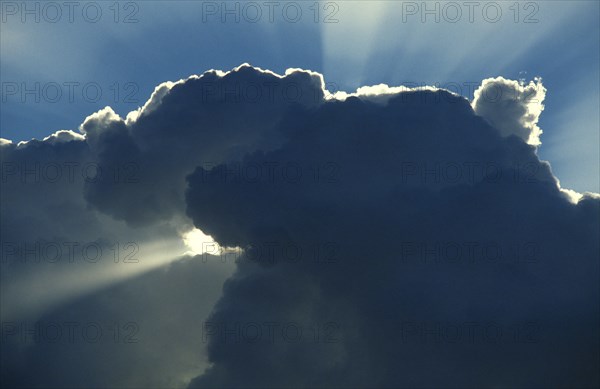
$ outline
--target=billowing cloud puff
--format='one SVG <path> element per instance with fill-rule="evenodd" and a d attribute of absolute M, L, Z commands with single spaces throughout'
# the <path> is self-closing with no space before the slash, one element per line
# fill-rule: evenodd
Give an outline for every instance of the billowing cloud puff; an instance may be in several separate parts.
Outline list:
<path fill-rule="evenodd" d="M 177 262 L 164 272 L 129 280 L 125 286 L 90 291 L 78 301 L 65 301 L 42 316 L 52 321 L 93 320 L 106 311 L 125 322 L 131 310 L 154 339 L 122 353 L 137 362 L 104 374 L 97 374 L 109 351 L 87 352 L 85 362 L 77 361 L 77 374 L 67 365 L 43 366 L 48 354 L 73 359 L 73 350 L 52 346 L 22 348 L 10 343 L 10 355 L 3 354 L 2 373 L 13 386 L 152 386 L 231 387 L 382 387 L 595 386 L 598 382 L 598 239 L 600 199 L 592 194 L 580 195 L 561 189 L 548 164 L 536 156 L 540 131 L 537 126 L 545 90 L 538 79 L 527 85 L 501 78 L 484 80 L 473 101 L 438 88 L 362 87 L 354 93 L 329 93 L 320 74 L 293 68 L 282 75 L 244 65 L 229 72 L 211 71 L 176 82 L 161 84 L 143 107 L 123 118 L 108 107 L 86 118 L 78 134 L 64 131 L 39 141 L 0 144 L 3 167 L 2 204 L 2 243 L 41 239 L 62 242 L 75 239 L 103 244 L 125 235 L 150 244 L 145 255 L 173 259 L 182 255 L 174 241 L 195 225 L 224 247 L 240 247 L 234 273 L 228 258 Z M 100 175 L 84 171 L 68 182 L 23 182 L 22 167 L 37 163 L 92 165 Z M 39 292 L 13 280 L 30 280 L 40 267 L 20 263 L 18 254 L 2 274 L 3 316 L 6 290 L 11 291 L 12 318 L 18 318 L 21 291 L 37 297 Z M 41 275 L 74 270 L 70 267 L 42 267 Z M 86 266 L 87 276 L 99 269 Z M 207 345 L 207 354 L 193 350 Z M 84 271 L 75 273 L 85 283 Z M 89 376 L 105 378 L 90 383 Z"/>
<path fill-rule="evenodd" d="M 537 146 L 541 144 L 540 138 L 542 131 L 537 125 L 540 116 L 544 108 L 543 102 L 545 98 L 546 90 L 539 77 L 527 84 L 521 81 L 508 80 L 502 77 L 484 79 L 482 84 L 475 92 L 472 105 L 475 112 L 486 119 L 491 125 L 498 129 L 503 136 L 516 135 L 532 145 Z"/>
<path fill-rule="evenodd" d="M 44 142 L 54 143 L 59 142 L 63 142 L 63 143 L 72 141 L 77 140 L 82 141 L 85 137 L 80 134 L 70 130 L 60 130 L 55 133 L 43 139 Z"/>
<path fill-rule="evenodd" d="M 87 118 L 80 128 L 86 135 L 92 151 L 104 166 L 115 168 L 115 164 L 123 165 L 128 164 L 139 173 L 139 181 L 136 185 L 118 186 L 105 177 L 86 187 L 86 198 L 104 212 L 132 224 L 140 224 L 168 219 L 177 213 L 183 213 L 185 178 L 197 165 L 217 164 L 233 158 L 241 158 L 245 153 L 259 149 L 268 150 L 279 145 L 280 134 L 276 129 L 286 111 L 296 106 L 312 107 L 321 103 L 324 95 L 322 77 L 315 73 L 304 71 L 289 72 L 284 76 L 243 65 L 230 72 L 211 71 L 174 83 L 166 83 L 157 88 L 148 103 L 126 121 L 107 108 Z"/>

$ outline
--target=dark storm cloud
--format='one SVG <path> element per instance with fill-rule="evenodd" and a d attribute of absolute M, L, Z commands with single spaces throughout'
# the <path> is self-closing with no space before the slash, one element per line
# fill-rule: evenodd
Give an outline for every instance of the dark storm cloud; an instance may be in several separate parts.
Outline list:
<path fill-rule="evenodd" d="M 560 189 L 547 164 L 539 161 L 532 146 L 525 143 L 523 132 L 514 134 L 491 127 L 486 117 L 501 118 L 509 125 L 532 120 L 509 117 L 526 113 L 521 102 L 509 106 L 509 97 L 496 104 L 502 112 L 493 116 L 494 103 L 485 104 L 486 120 L 476 115 L 466 100 L 443 91 L 404 92 L 383 105 L 355 98 L 325 104 L 314 110 L 302 110 L 289 114 L 281 127 L 285 140 L 278 150 L 248 154 L 240 164 L 223 165 L 211 170 L 199 168 L 188 179 L 187 210 L 197 226 L 223 244 L 252 249 L 256 242 L 285 242 L 309 251 L 323 242 L 335 242 L 336 262 L 327 266 L 317 262 L 244 262 L 228 282 L 209 322 L 219 324 L 208 345 L 213 368 L 192 382 L 191 387 L 384 387 L 591 386 L 598 382 L 598 264 L 599 200 L 589 196 L 574 205 Z M 245 332 L 259 323 L 292 323 L 303 323 L 305 337 L 294 343 L 279 344 L 265 335 L 256 340 Z M 336 323 L 336 342 L 316 342 L 306 329 L 317 324 Z M 289 167 L 294 176 L 249 175 L 264 166 Z M 321 169 L 329 174 L 316 178 L 312 173 Z"/>
<path fill-rule="evenodd" d="M 327 96 L 320 74 L 296 70 L 281 76 L 246 65 L 227 73 L 213 71 L 178 82 L 161 84 L 144 107 L 122 119 L 108 107 L 88 117 L 80 127 L 83 136 L 68 131 L 22 145 L 0 141 L 3 170 L 2 197 L 2 242 L 78 240 L 109 243 L 125 235 L 143 243 L 176 238 L 193 225 L 210 235 L 222 246 L 244 248 L 233 275 L 224 284 L 221 298 L 207 315 L 231 266 L 195 259 L 129 280 L 128 284 L 92 291 L 36 316 L 47 322 L 99 322 L 108 317 L 122 324 L 132 321 L 140 324 L 140 342 L 134 345 L 46 344 L 24 347 L 11 337 L 2 354 L 2 380 L 16 386 L 181 386 L 190 381 L 190 387 L 370 387 L 593 386 L 598 384 L 598 244 L 600 201 L 591 193 L 578 197 L 560 188 L 548 165 L 536 156 L 537 124 L 545 91 L 539 82 L 526 85 L 499 78 L 484 81 L 472 105 L 462 97 L 433 88 L 401 92 L 380 86 L 352 95 Z M 40 266 L 18 261 L 18 254 L 2 272 L 4 322 L 5 285 L 40 273 Z M 35 183 L 21 171 L 37 162 L 42 166 L 75 166 L 75 178 L 52 181 L 50 169 Z M 35 297 L 49 294 L 38 285 L 21 286 Z M 31 297 L 13 291 L 11 299 L 14 307 Z M 205 345 L 210 367 L 202 373 Z M 104 173 L 98 176 L 82 167 L 90 165 Z M 170 261 L 181 253 L 161 252 Z M 106 362 L 114 354 L 122 364 Z M 84 267 L 89 274 L 105 268 Z M 539 101 L 523 99 L 533 93 Z"/>

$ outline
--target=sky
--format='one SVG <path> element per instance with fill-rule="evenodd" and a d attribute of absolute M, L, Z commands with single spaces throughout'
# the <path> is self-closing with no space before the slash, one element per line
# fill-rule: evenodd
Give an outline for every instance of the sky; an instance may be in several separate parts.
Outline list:
<path fill-rule="evenodd" d="M 274 387 L 597 387 L 600 343 L 600 241 L 600 4 L 581 1 L 463 2 L 352 1 L 244 2 L 176 1 L 0 2 L 0 163 L 0 244 L 1 387 L 128 387 L 181 388 Z"/>
<path fill-rule="evenodd" d="M 281 73 L 288 68 L 310 69 L 324 74 L 332 89 L 351 92 L 360 86 L 384 83 L 389 85 L 416 84 L 448 86 L 471 100 L 474 86 L 483 79 L 496 76 L 529 80 L 540 76 L 549 90 L 545 102 L 546 110 L 540 120 L 545 133 L 539 156 L 549 161 L 563 184 L 580 191 L 600 191 L 598 117 L 599 51 L 598 2 L 578 0 L 574 3 L 567 1 L 522 2 L 517 8 L 510 2 L 485 2 L 469 7 L 437 2 L 427 8 L 419 2 L 373 1 L 321 2 L 317 8 L 311 1 L 256 7 L 234 2 L 177 1 L 121 2 L 116 8 L 108 2 L 80 3 L 76 6 L 44 7 L 38 1 L 29 5 L 30 15 L 25 6 L 4 2 L 1 44 L 2 52 L 3 112 L 1 124 L 2 137 L 18 141 L 39 138 L 60 129 L 76 129 L 83 117 L 108 105 L 123 116 L 143 104 L 157 84 L 166 81 L 176 81 L 212 68 L 228 70 L 245 62 Z"/>

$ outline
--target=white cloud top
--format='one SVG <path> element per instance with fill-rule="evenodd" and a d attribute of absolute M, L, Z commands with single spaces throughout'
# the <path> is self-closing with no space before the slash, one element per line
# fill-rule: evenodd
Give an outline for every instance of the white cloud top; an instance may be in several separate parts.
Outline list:
<path fill-rule="evenodd" d="M 491 125 L 498 129 L 503 136 L 516 135 L 531 145 L 538 146 L 542 143 L 540 139 L 542 131 L 537 125 L 541 114 L 544 109 L 543 103 L 547 89 L 543 86 L 541 78 L 536 78 L 527 84 L 521 81 L 509 80 L 502 77 L 484 79 L 481 85 L 475 92 L 472 105 L 475 112 L 486 119 Z"/>

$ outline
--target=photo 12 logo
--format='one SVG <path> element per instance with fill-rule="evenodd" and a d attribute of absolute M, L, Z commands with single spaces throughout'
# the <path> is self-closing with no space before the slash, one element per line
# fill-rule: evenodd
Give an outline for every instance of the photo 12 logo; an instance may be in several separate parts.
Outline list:
<path fill-rule="evenodd" d="M 252 242 L 241 249 L 239 244 L 235 248 L 221 247 L 217 242 L 202 242 L 202 262 L 207 263 L 211 257 L 218 258 L 217 260 L 222 263 L 239 263 L 243 261 L 258 263 L 265 265 L 269 264 L 272 265 L 281 263 L 288 264 L 317 264 L 322 265 L 341 264 L 342 260 L 339 253 L 340 249 L 339 245 L 335 242 L 316 242 L 302 245 L 292 242 L 264 241 L 266 242 Z"/>
<path fill-rule="evenodd" d="M 62 242 L 52 241 L 18 242 L 3 241 L 0 244 L 0 264 L 5 265 L 13 265 L 17 263 L 47 263 L 51 264 L 58 263 L 98 263 L 102 262 L 123 263 L 139 263 L 138 253 L 140 249 L 138 243 L 131 241 L 122 243 L 120 242 L 84 242 L 66 241 Z"/>
<path fill-rule="evenodd" d="M 338 322 L 310 323 L 301 323 L 292 321 L 282 322 L 235 322 L 229 323 L 208 321 L 203 324 L 202 331 L 202 340 L 204 344 L 210 340 L 221 344 L 258 343 L 266 343 L 270 344 L 285 343 L 336 343 L 341 341 L 341 328 Z"/>
<path fill-rule="evenodd" d="M 110 166 L 105 166 L 99 163 L 93 162 L 80 162 L 74 161 L 52 162 L 36 162 L 30 163 L 24 162 L 20 163 L 7 161 L 0 164 L 0 182 L 3 184 L 49 184 L 62 183 L 73 184 L 86 183 L 93 184 L 103 180 L 117 184 L 134 184 L 140 182 L 140 166 L 134 162 L 127 162 Z"/>
<path fill-rule="evenodd" d="M 130 344 L 139 342 L 138 335 L 140 328 L 137 322 L 130 321 L 122 323 L 116 322 L 106 323 L 95 321 L 91 321 L 81 322 L 77 321 L 59 322 L 52 321 L 48 322 L 43 321 L 27 322 L 3 321 L 1 324 L 1 329 L 0 338 L 2 343 L 39 344 L 75 344 L 82 343 L 95 344 L 99 343 Z"/>
<path fill-rule="evenodd" d="M 128 81 L 122 82 L 114 82 L 106 85 L 102 85 L 95 81 L 29 82 L 3 81 L 1 85 L 2 99 L 2 103 L 74 103 L 78 102 L 93 103 L 97 103 L 104 98 L 113 103 L 121 103 L 132 104 L 140 102 L 137 96 L 139 90 L 139 85 L 135 82 Z"/>
<path fill-rule="evenodd" d="M 342 168 L 340 164 L 334 161 L 328 161 L 317 164 L 307 164 L 291 160 L 287 161 L 274 161 L 250 162 L 246 163 L 234 162 L 227 165 L 210 162 L 205 162 L 201 164 L 201 170 L 199 170 L 199 177 L 204 183 L 211 184 L 248 184 L 252 183 L 271 184 L 298 184 L 304 182 L 311 183 L 336 184 L 340 182 L 342 178 Z"/>
<path fill-rule="evenodd" d="M 312 2 L 276 1 L 254 2 L 255 1 L 243 2 L 221 1 L 223 2 L 202 1 L 202 23 L 216 22 L 221 23 L 258 23 L 262 22 L 271 23 L 279 22 L 292 23 L 297 23 L 304 20 L 311 21 L 315 23 L 339 23 L 338 16 L 340 9 L 339 3 L 335 2 L 322 2 L 316 1 Z"/>
<path fill-rule="evenodd" d="M 448 1 L 423 1 L 419 2 L 411 1 L 401 1 L 402 23 L 415 22 L 425 23 L 429 22 L 438 23 L 454 23 L 463 22 L 474 23 L 478 22 L 493 23 L 497 23 L 506 20 L 516 23 L 539 23 L 537 16 L 540 9 L 539 3 L 530 1 L 526 2 L 496 2 L 462 1 L 464 2 Z"/>
<path fill-rule="evenodd" d="M 402 343 L 407 344 L 526 344 L 540 343 L 541 324 L 537 322 L 521 322 L 508 325 L 503 325 L 493 321 L 446 322 L 438 321 L 402 321 L 398 326 Z"/>
<path fill-rule="evenodd" d="M 68 1 L 57 2 L 53 1 L 2 1 L 0 4 L 0 19 L 2 23 L 9 23 L 13 22 L 20 23 L 74 23 L 78 22 L 89 23 L 97 23 L 104 20 L 116 23 L 123 23 L 130 24 L 139 22 L 138 16 L 140 9 L 138 2 L 129 1 L 125 2 L 113 1 L 90 2 Z"/>

